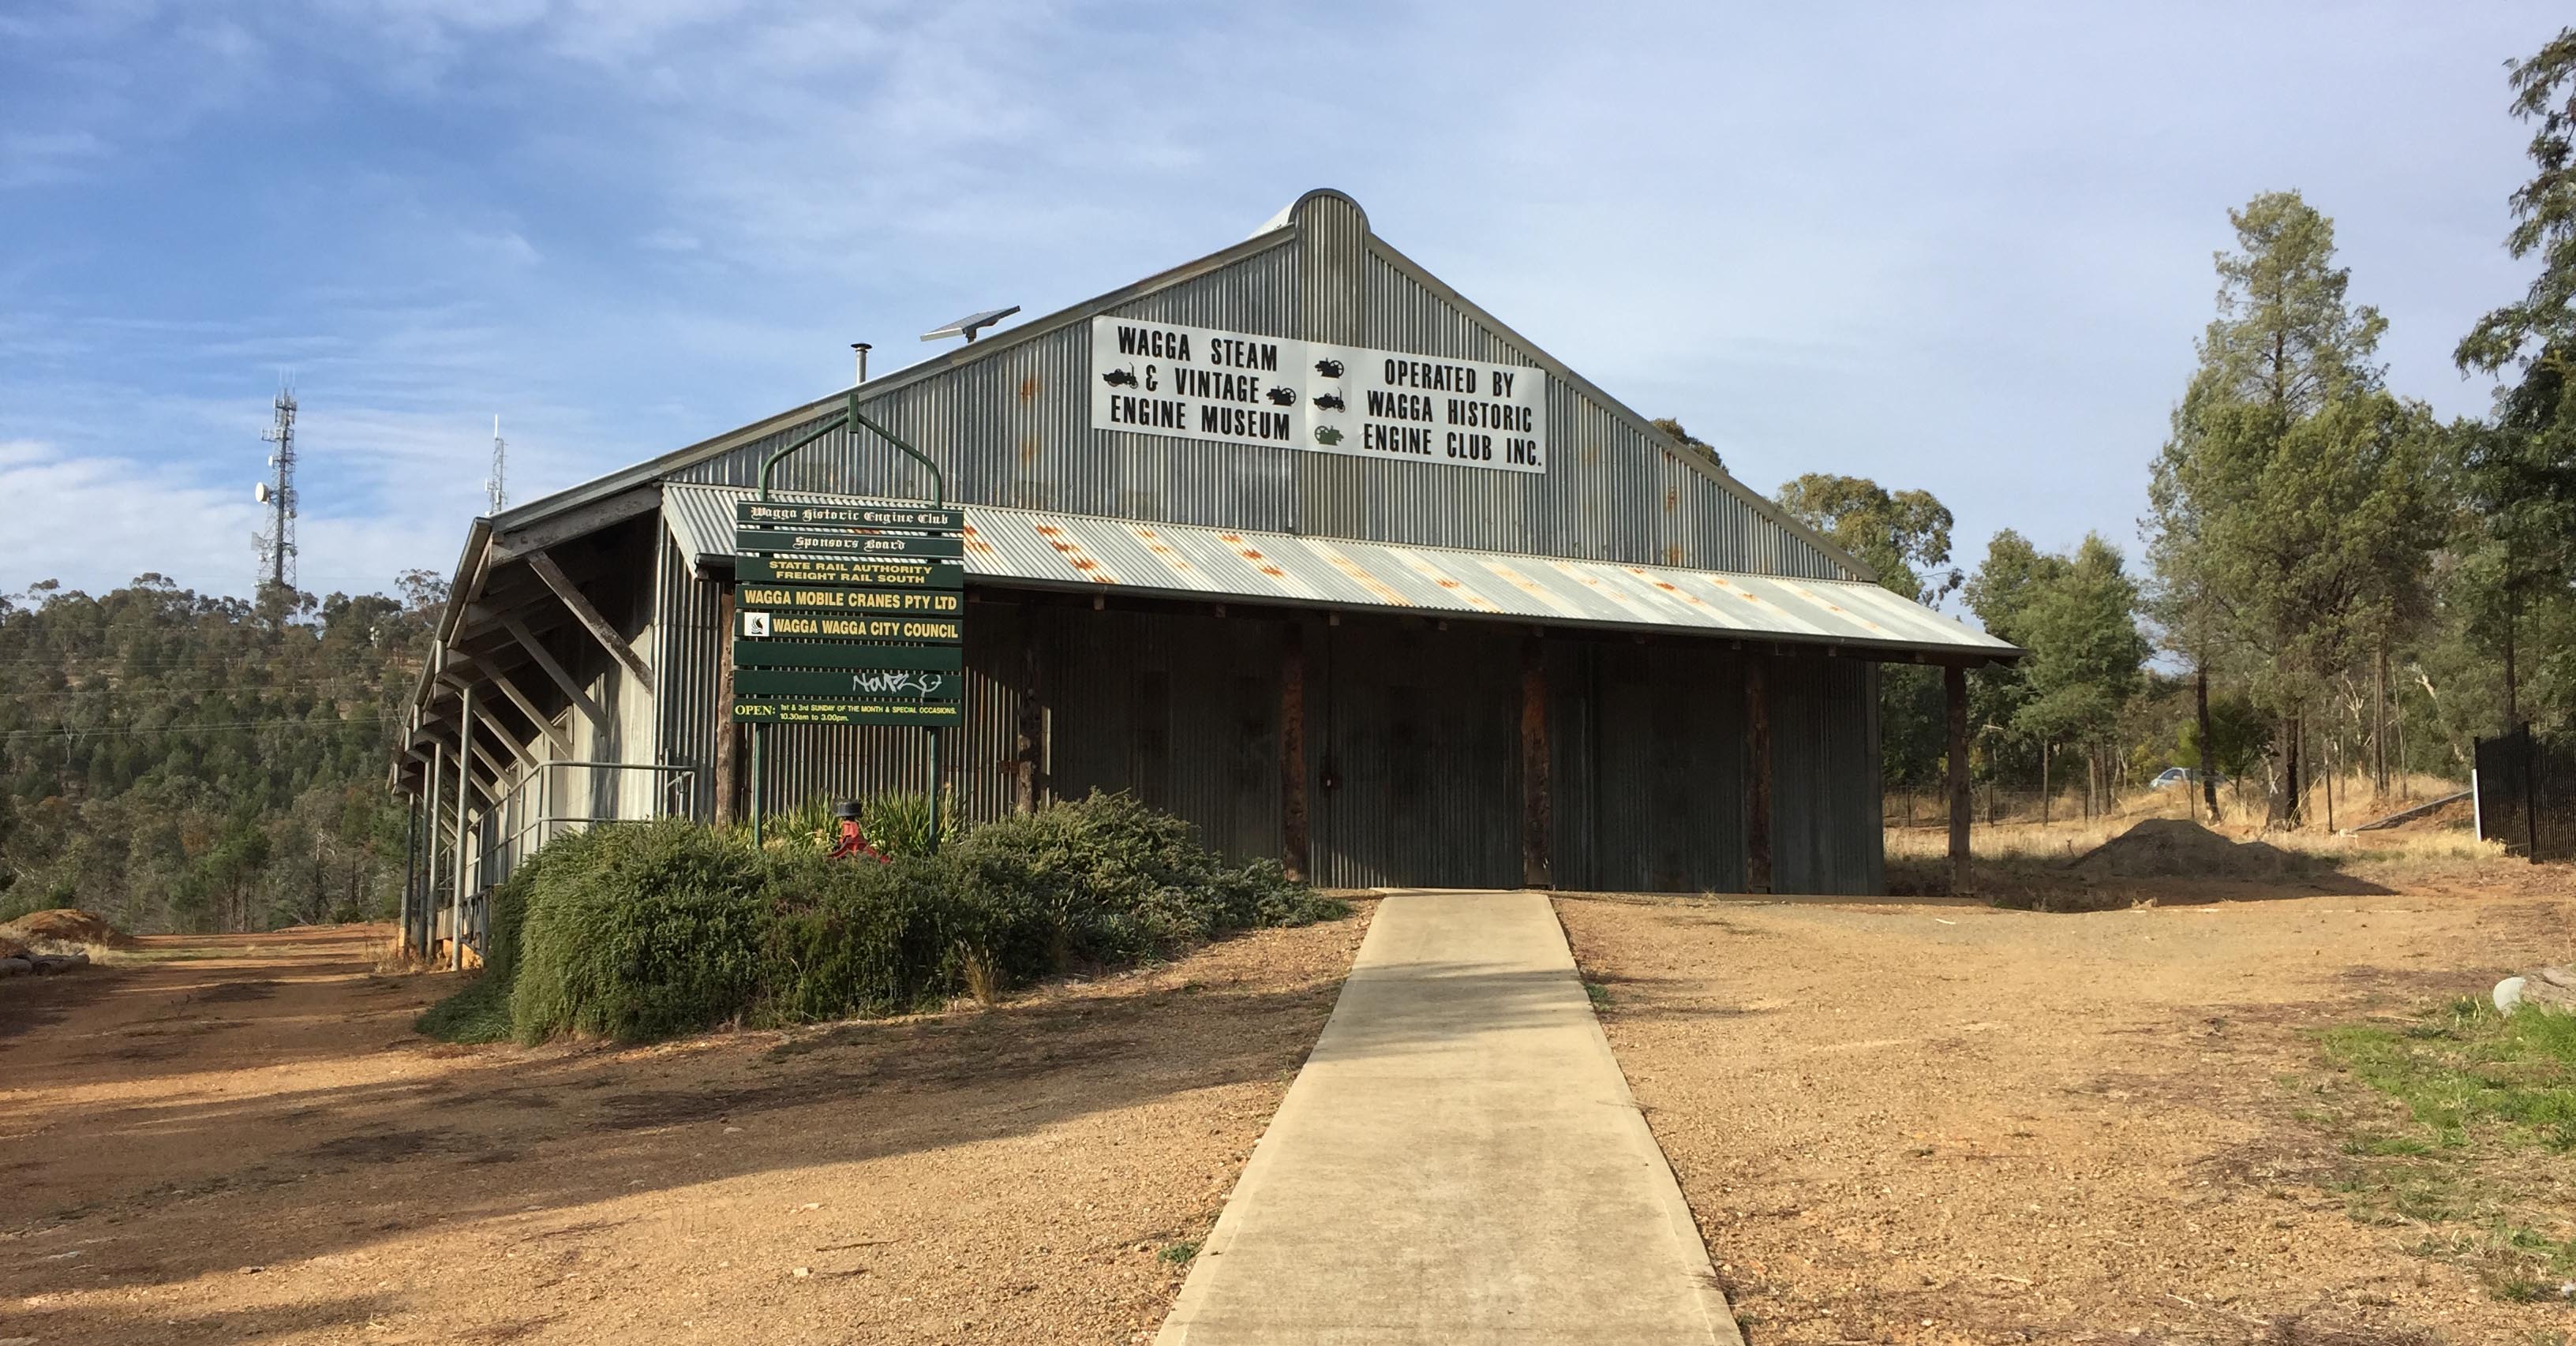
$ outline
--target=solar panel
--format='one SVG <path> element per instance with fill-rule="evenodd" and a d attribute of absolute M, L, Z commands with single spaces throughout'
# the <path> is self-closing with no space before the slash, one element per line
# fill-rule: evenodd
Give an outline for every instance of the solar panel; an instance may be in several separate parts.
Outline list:
<path fill-rule="evenodd" d="M 979 331 L 996 323 L 1002 319 L 1020 311 L 1020 306 L 1014 305 L 1004 308 L 974 313 L 923 334 L 921 340 L 928 341 L 960 336 L 969 341 L 974 340 Z"/>

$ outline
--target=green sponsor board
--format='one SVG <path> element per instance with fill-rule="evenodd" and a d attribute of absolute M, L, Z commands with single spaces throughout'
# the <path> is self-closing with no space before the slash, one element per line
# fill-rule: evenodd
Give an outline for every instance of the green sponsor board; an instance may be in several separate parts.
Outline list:
<path fill-rule="evenodd" d="M 736 502 L 737 526 L 749 528 L 829 528 L 886 529 L 954 533 L 964 529 L 963 510 L 904 506 L 857 506 L 750 500 Z"/>
<path fill-rule="evenodd" d="M 798 530 L 737 528 L 736 551 L 770 554 L 809 554 L 920 559 L 948 559 L 963 558 L 962 538 L 900 535 L 823 530 Z"/>
<path fill-rule="evenodd" d="M 836 585 L 849 584 L 905 588 L 961 589 L 966 575 L 961 560 L 902 560 L 831 556 L 787 555 L 770 557 L 741 557 L 737 563 L 736 579 L 740 584 Z"/>
<path fill-rule="evenodd" d="M 739 668 L 914 669 L 955 671 L 963 668 L 963 649 L 955 644 L 939 645 L 827 644 L 745 638 L 733 642 L 733 662 Z"/>
<path fill-rule="evenodd" d="M 962 723 L 962 704 L 957 702 L 908 703 L 867 698 L 793 697 L 761 700 L 737 699 L 732 712 L 736 722 L 866 725 L 909 725 L 933 728 Z"/>
<path fill-rule="evenodd" d="M 964 696 L 965 680 L 962 672 L 918 669 L 866 668 L 825 671 L 795 669 L 738 669 L 733 677 L 736 697 L 791 697 L 796 696 L 937 701 L 959 701 Z"/>
<path fill-rule="evenodd" d="M 795 613 L 806 618 L 897 618 L 901 615 L 915 615 L 919 618 L 954 618 L 966 608 L 966 596 L 953 589 L 864 589 L 856 584 L 734 584 L 734 606 L 743 613 Z M 821 636 L 845 636 L 845 631 L 824 631 Z"/>

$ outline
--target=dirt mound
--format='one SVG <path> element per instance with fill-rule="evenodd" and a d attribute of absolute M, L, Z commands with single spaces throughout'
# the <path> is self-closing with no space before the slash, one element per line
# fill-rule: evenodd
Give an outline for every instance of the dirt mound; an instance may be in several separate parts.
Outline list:
<path fill-rule="evenodd" d="M 2144 820 L 2072 862 L 2072 869 L 2100 876 L 2131 878 L 2175 877 L 2256 880 L 2277 876 L 2285 866 L 2289 856 L 2264 842 L 2235 843 L 2197 823 L 2179 819 L 2158 818 Z"/>
<path fill-rule="evenodd" d="M 30 950 L 23 942 L 0 935 L 0 959 L 28 957 Z"/>
<path fill-rule="evenodd" d="M 130 947 L 135 942 L 132 937 L 96 916 L 76 908 L 62 908 L 30 913 L 0 927 L 0 936 L 29 943 L 44 941 L 99 945 L 114 948 Z"/>

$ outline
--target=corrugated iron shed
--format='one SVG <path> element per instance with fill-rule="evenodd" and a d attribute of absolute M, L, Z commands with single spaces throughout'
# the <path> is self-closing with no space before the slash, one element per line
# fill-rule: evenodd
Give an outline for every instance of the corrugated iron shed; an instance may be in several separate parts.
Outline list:
<path fill-rule="evenodd" d="M 1771 642 L 2003 660 L 2017 656 L 2017 648 L 1870 583 L 1806 579 L 1229 529 L 967 504 L 966 568 L 970 577 L 1012 585 L 1347 610 L 1412 610 L 1428 614 L 1552 625 L 1752 637 Z M 736 503 L 757 494 L 741 488 L 673 483 L 664 486 L 664 515 L 684 559 L 694 568 L 732 564 Z M 849 499 L 781 493 L 779 499 Z"/>

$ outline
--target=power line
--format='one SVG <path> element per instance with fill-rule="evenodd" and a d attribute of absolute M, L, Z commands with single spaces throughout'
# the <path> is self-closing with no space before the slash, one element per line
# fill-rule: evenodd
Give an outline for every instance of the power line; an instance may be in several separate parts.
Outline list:
<path fill-rule="evenodd" d="M 158 726 L 99 726 L 7 731 L 0 733 L 0 738 L 17 739 L 87 736 L 122 736 L 142 734 L 176 735 L 200 730 L 294 726 L 319 727 L 392 723 L 398 721 L 398 716 L 340 718 L 320 721 L 304 719 L 280 719 Z"/>

